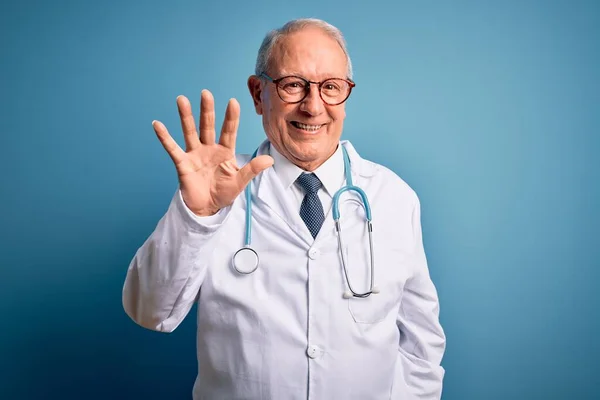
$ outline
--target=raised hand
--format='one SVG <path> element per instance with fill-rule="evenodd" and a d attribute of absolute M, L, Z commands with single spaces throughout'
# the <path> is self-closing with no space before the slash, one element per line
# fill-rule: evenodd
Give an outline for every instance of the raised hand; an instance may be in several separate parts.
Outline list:
<path fill-rule="evenodd" d="M 273 159 L 268 155 L 257 156 L 240 169 L 235 160 L 235 148 L 240 112 L 239 102 L 232 98 L 228 104 L 218 143 L 216 143 L 214 101 L 212 94 L 207 90 L 203 90 L 201 94 L 200 121 L 200 130 L 198 135 L 189 100 L 183 96 L 176 98 L 183 131 L 186 150 L 182 150 L 169 133 L 165 125 L 158 121 L 152 123 L 158 138 L 173 161 L 177 171 L 182 197 L 188 208 L 197 215 L 202 216 L 212 215 L 232 203 L 239 194 L 254 177 L 273 164 Z"/>

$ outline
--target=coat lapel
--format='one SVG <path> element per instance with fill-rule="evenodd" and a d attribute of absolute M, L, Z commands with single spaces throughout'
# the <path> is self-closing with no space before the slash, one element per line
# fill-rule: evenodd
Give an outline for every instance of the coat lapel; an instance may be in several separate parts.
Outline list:
<path fill-rule="evenodd" d="M 348 140 L 340 141 L 340 145 L 344 146 L 348 153 L 350 161 L 351 174 L 353 185 L 362 188 L 364 180 L 372 177 L 376 171 L 376 166 L 362 159 Z M 364 217 L 364 212 L 360 196 L 355 191 L 346 191 L 339 197 L 340 219 L 343 225 L 344 218 L 348 218 L 347 212 L 360 212 Z M 335 229 L 335 223 L 333 219 L 333 203 L 332 206 L 327 214 L 320 232 L 316 239 L 318 241 L 326 241 L 332 236 L 337 235 Z M 348 209 L 345 205 L 350 201 L 354 203 L 356 207 Z M 344 179 L 343 186 L 349 184 Z M 361 210 L 356 210 L 358 206 Z"/>
<path fill-rule="evenodd" d="M 292 199 L 284 195 L 285 189 L 276 174 L 273 168 L 268 168 L 259 175 L 255 180 L 255 186 L 256 188 L 253 192 L 254 195 L 252 200 L 259 206 L 267 207 L 290 228 L 294 235 L 306 245 L 311 246 L 314 241 L 308 229 L 301 218 L 297 209 L 294 205 Z M 269 153 L 269 142 L 265 141 L 259 148 L 259 155 Z"/>

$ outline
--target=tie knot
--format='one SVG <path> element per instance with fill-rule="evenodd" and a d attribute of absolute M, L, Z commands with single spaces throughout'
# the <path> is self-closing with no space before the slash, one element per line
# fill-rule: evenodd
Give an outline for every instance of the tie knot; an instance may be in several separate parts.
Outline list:
<path fill-rule="evenodd" d="M 317 193 L 322 186 L 322 184 L 318 177 L 313 173 L 302 173 L 297 179 L 298 184 L 302 187 L 306 194 L 312 194 Z"/>

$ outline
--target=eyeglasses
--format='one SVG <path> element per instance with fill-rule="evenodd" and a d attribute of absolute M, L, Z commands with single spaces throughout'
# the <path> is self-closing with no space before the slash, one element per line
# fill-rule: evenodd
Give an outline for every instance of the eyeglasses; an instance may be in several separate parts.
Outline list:
<path fill-rule="evenodd" d="M 333 78 L 320 82 L 313 82 L 297 76 L 286 76 L 278 79 L 274 79 L 263 73 L 261 75 L 276 85 L 277 92 L 282 101 L 292 104 L 298 103 L 304 100 L 309 93 L 311 88 L 311 84 L 317 84 L 321 99 L 328 105 L 338 105 L 346 101 L 356 83 L 346 79 Z"/>

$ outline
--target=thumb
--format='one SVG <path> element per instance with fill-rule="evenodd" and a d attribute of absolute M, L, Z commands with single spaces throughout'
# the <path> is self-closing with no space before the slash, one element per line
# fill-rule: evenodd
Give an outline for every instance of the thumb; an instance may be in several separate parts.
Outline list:
<path fill-rule="evenodd" d="M 274 160 L 271 156 L 265 155 L 261 155 L 254 158 L 242 168 L 238 171 L 238 181 L 243 188 L 255 177 L 260 173 L 270 167 L 274 164 Z"/>

